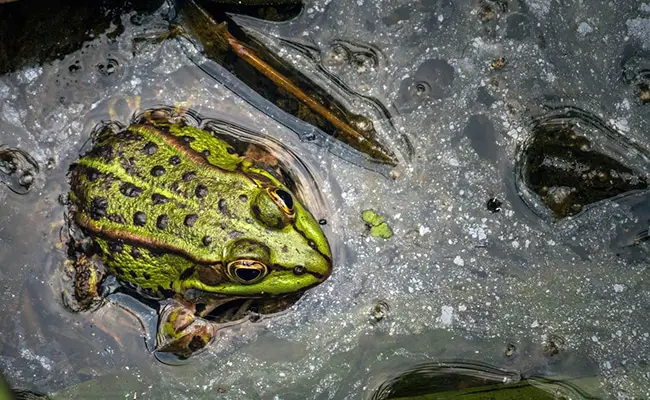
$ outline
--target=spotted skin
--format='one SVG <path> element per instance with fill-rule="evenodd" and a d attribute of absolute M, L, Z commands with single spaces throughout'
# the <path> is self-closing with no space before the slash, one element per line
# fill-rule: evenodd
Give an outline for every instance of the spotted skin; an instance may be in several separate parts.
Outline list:
<path fill-rule="evenodd" d="M 133 284 L 154 295 L 169 296 L 194 289 L 220 296 L 253 297 L 277 296 L 300 292 L 321 282 L 330 275 L 332 267 L 329 245 L 318 223 L 304 206 L 273 175 L 237 154 L 228 143 L 201 129 L 169 123 L 132 125 L 117 133 L 107 130 L 98 135 L 94 147 L 71 167 L 71 197 L 74 221 L 92 237 L 109 272 L 123 281 Z M 253 284 L 240 277 L 255 277 Z M 259 263 L 239 263 L 238 260 L 252 260 Z M 249 269 L 237 269 L 239 265 Z"/>

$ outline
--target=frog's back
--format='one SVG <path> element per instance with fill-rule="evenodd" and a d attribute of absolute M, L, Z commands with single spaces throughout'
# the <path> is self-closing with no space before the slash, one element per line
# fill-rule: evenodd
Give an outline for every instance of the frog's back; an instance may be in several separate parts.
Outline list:
<path fill-rule="evenodd" d="M 212 264 L 220 262 L 218 243 L 224 243 L 233 233 L 251 230 L 250 221 L 235 216 L 249 214 L 245 204 L 260 180 L 274 180 L 270 176 L 254 169 L 248 161 L 237 155 L 229 144 L 198 128 L 171 124 L 136 124 L 117 132 L 108 129 L 98 135 L 93 148 L 71 167 L 71 198 L 76 208 L 75 219 L 78 225 L 92 232 L 110 267 L 116 275 L 131 274 L 130 279 L 140 280 L 139 285 L 160 292 L 159 282 L 179 278 L 187 269 L 187 263 Z M 160 286 L 167 290 L 169 283 Z"/>

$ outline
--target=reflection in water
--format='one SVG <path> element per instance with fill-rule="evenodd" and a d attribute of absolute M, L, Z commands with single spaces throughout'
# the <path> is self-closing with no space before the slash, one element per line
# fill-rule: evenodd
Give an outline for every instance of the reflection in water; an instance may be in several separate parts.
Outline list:
<path fill-rule="evenodd" d="M 474 362 L 458 361 L 444 362 L 422 364 L 406 371 L 397 376 L 386 381 L 379 386 L 372 396 L 372 400 L 408 399 L 417 400 L 436 399 L 440 400 L 449 399 L 461 399 L 474 400 L 487 399 L 496 400 L 517 399 L 538 400 L 571 399 L 581 400 L 598 399 L 577 386 L 590 386 L 595 390 L 598 386 L 598 380 L 594 378 L 564 379 L 566 380 L 533 377 L 526 379 L 516 372 L 495 368 L 489 365 Z"/>

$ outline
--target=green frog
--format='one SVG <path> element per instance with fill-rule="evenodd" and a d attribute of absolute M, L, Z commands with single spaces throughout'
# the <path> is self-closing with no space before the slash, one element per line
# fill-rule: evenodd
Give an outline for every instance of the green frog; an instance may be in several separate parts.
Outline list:
<path fill-rule="evenodd" d="M 319 223 L 289 188 L 286 181 L 258 151 L 244 153 L 213 132 L 171 117 L 168 109 L 147 110 L 127 127 L 115 123 L 107 124 L 96 134 L 92 148 L 70 167 L 70 220 L 80 229 L 82 239 L 74 240 L 74 293 L 79 306 L 87 308 L 101 298 L 101 284 L 109 275 L 147 299 L 155 299 L 160 305 L 156 350 L 186 358 L 207 346 L 221 326 L 205 318 L 217 309 L 229 310 L 220 318 L 231 321 L 243 318 L 252 307 L 263 314 L 287 307 L 305 291 L 327 279 L 332 270 L 332 258 L 329 245 Z"/>

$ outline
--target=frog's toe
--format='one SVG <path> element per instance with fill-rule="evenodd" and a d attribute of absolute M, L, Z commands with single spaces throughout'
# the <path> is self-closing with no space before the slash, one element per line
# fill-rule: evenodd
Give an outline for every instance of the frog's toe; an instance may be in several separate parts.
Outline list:
<path fill-rule="evenodd" d="M 212 324 L 200 318 L 196 317 L 191 309 L 184 307 L 178 303 L 165 305 L 160 314 L 160 318 L 157 335 L 157 347 L 156 351 L 173 354 L 182 359 L 187 358 L 203 349 L 212 342 L 215 333 Z"/>

